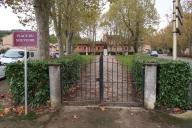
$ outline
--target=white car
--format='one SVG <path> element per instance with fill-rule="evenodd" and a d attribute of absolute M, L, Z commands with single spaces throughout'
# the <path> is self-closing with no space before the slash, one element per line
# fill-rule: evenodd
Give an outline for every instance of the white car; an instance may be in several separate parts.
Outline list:
<path fill-rule="evenodd" d="M 6 64 L 13 63 L 20 61 L 24 61 L 24 50 L 20 49 L 10 49 L 6 51 L 4 55 L 0 58 L 0 78 L 6 77 L 5 76 L 5 68 Z M 27 54 L 27 58 L 30 59 L 35 59 L 36 57 L 36 52 L 34 51 L 28 51 Z"/>
<path fill-rule="evenodd" d="M 156 57 L 158 57 L 158 52 L 156 51 L 151 51 L 150 55 Z"/>
<path fill-rule="evenodd" d="M 0 54 L 0 58 L 2 58 L 4 55 L 5 54 Z"/>

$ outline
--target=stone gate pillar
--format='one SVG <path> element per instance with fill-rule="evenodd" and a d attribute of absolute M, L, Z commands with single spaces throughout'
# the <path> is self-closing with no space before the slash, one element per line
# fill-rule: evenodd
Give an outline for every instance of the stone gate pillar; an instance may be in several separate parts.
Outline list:
<path fill-rule="evenodd" d="M 60 72 L 60 65 L 58 64 L 50 64 L 49 67 L 49 75 L 50 91 L 50 95 L 51 107 L 56 108 L 60 107 L 61 105 L 61 80 L 60 75 L 61 77 Z"/>
<path fill-rule="evenodd" d="M 153 109 L 155 108 L 156 98 L 156 92 L 157 76 L 157 64 L 155 63 L 148 63 L 150 64 L 146 64 L 145 67 L 145 73 L 144 88 L 144 107 L 146 107 L 148 109 Z"/>

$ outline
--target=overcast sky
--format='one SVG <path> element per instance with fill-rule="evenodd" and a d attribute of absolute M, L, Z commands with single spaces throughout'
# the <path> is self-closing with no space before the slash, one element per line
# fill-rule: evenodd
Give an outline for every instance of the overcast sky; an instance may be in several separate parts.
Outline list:
<path fill-rule="evenodd" d="M 0 30 L 4 30 L 21 29 L 28 29 L 30 28 L 26 28 L 21 25 L 18 21 L 18 19 L 16 15 L 12 13 L 11 9 L 9 8 L 5 9 L 4 7 L 0 7 Z M 172 6 L 172 0 L 156 0 L 156 5 L 155 5 L 159 14 L 160 14 L 160 26 L 158 27 L 162 28 L 167 25 L 167 20 L 165 16 L 167 14 L 171 14 Z M 107 6 L 106 9 L 107 11 Z"/>

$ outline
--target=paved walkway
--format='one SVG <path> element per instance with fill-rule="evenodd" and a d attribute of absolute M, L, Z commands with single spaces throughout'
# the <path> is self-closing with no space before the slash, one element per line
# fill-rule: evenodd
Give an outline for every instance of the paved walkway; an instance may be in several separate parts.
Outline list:
<path fill-rule="evenodd" d="M 188 62 L 191 66 L 192 64 L 192 58 L 181 57 L 177 57 L 177 60 L 182 60 L 180 61 Z M 165 54 L 160 54 L 159 57 L 160 58 L 172 60 L 174 58 L 172 56 L 168 56 Z"/>
<path fill-rule="evenodd" d="M 45 126 L 44 128 L 177 128 L 177 127 L 171 124 L 169 124 L 167 120 L 162 116 L 157 113 L 148 111 L 140 108 L 131 109 L 125 108 L 117 108 L 113 109 L 109 108 L 102 111 L 102 110 L 98 108 L 82 107 L 75 107 L 69 106 L 71 107 L 65 107 L 61 108 L 60 112 L 53 117 Z"/>

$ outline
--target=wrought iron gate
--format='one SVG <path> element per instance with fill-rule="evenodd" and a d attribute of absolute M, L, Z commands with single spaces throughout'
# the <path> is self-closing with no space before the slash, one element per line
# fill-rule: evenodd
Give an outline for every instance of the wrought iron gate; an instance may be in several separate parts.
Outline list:
<path fill-rule="evenodd" d="M 63 95 L 63 103 L 66 105 L 83 105 L 98 104 L 109 105 L 130 106 L 141 106 L 143 103 L 141 99 L 143 98 L 141 96 L 139 101 L 135 93 L 136 92 L 134 87 L 136 83 L 133 81 L 132 77 L 132 73 L 128 70 L 128 66 L 120 63 L 117 60 L 114 56 L 96 56 L 95 59 L 91 60 L 88 64 L 84 64 L 80 66 L 80 72 L 79 74 L 80 76 L 78 80 L 74 82 L 70 83 L 68 83 L 70 86 L 65 94 L 64 92 Z"/>

